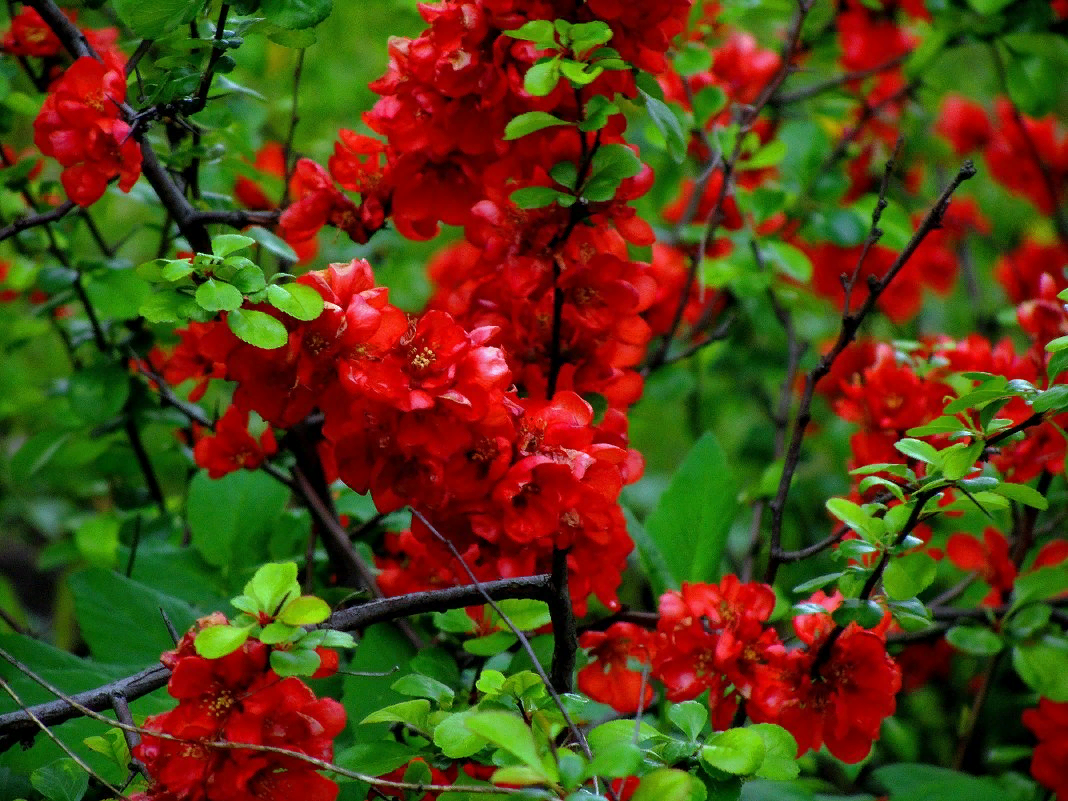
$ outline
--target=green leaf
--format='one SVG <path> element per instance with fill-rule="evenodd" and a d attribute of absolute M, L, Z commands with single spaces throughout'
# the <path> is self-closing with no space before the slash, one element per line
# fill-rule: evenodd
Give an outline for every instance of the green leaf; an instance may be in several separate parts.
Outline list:
<path fill-rule="evenodd" d="M 969 625 L 957 625 L 948 630 L 945 635 L 947 642 L 959 651 L 976 656 L 992 656 L 1000 652 L 1004 646 L 1002 638 L 996 633 L 985 627 Z"/>
<path fill-rule="evenodd" d="M 445 612 L 437 612 L 433 614 L 434 627 L 443 632 L 456 633 L 462 634 L 471 632 L 476 629 L 476 623 L 464 609 L 452 609 Z"/>
<path fill-rule="evenodd" d="M 430 701 L 424 699 L 417 699 L 393 704 L 370 714 L 360 721 L 360 725 L 382 722 L 401 722 L 423 731 L 427 730 L 427 720 L 431 707 Z"/>
<path fill-rule="evenodd" d="M 433 730 L 433 742 L 442 752 L 446 756 L 453 759 L 464 759 L 474 755 L 486 745 L 486 740 L 466 727 L 465 722 L 471 715 L 478 713 L 476 707 L 460 712 L 448 715 Z"/>
<path fill-rule="evenodd" d="M 1018 645 L 1013 649 L 1012 658 L 1013 665 L 1020 678 L 1040 695 L 1058 703 L 1068 702 L 1068 639 L 1048 636 L 1038 642 L 1030 645 Z"/>
<path fill-rule="evenodd" d="M 883 766 L 875 770 L 873 775 L 879 784 L 888 790 L 893 801 L 933 801 L 937 799 L 967 799 L 971 801 L 1006 801 L 1007 794 L 1004 787 L 992 778 L 979 778 L 932 765 L 907 763 Z"/>
<path fill-rule="evenodd" d="M 710 120 L 724 109 L 727 103 L 727 95 L 721 87 L 715 86 L 709 86 L 698 92 L 694 98 L 693 106 L 696 125 L 701 128 L 705 128 Z"/>
<path fill-rule="evenodd" d="M 693 42 L 688 42 L 679 50 L 674 59 L 675 70 L 683 77 L 688 77 L 707 70 L 712 66 L 712 54 L 709 47 Z"/>
<path fill-rule="evenodd" d="M 390 740 L 377 740 L 372 742 L 358 743 L 343 750 L 335 757 L 334 763 L 342 768 L 372 776 L 383 776 L 409 763 L 419 752 L 405 744 Z"/>
<path fill-rule="evenodd" d="M 663 137 L 666 144 L 668 154 L 675 162 L 680 163 L 685 159 L 687 150 L 687 139 L 681 123 L 673 110 L 662 101 L 640 89 L 640 94 L 644 101 L 645 106 L 654 124 Z"/>
<path fill-rule="evenodd" d="M 763 738 L 759 732 L 744 728 L 735 728 L 713 734 L 698 755 L 704 764 L 734 775 L 752 775 L 759 769 L 765 758 L 766 751 Z"/>
<path fill-rule="evenodd" d="M 499 608 L 517 628 L 523 631 L 532 631 L 548 624 L 551 620 L 549 608 L 545 602 L 531 599 L 506 599 L 498 602 Z M 497 618 L 495 611 L 492 615 Z"/>
<path fill-rule="evenodd" d="M 299 631 L 296 627 L 278 622 L 270 622 L 259 633 L 258 638 L 262 642 L 269 645 L 275 645 L 292 641 Z"/>
<path fill-rule="evenodd" d="M 928 443 L 921 440 L 906 438 L 895 443 L 894 447 L 901 453 L 910 458 L 930 464 L 935 465 L 939 465 L 939 455 L 937 449 Z"/>
<path fill-rule="evenodd" d="M 738 507 L 737 491 L 726 456 L 713 435 L 707 431 L 690 451 L 645 523 L 645 529 L 660 552 L 677 587 L 683 581 L 714 581 L 719 575 L 728 535 Z"/>
<path fill-rule="evenodd" d="M 439 706 L 446 707 L 451 706 L 455 697 L 455 691 L 445 684 L 428 676 L 417 674 L 410 674 L 402 677 L 392 684 L 392 689 L 404 695 L 426 698 L 436 702 Z"/>
<path fill-rule="evenodd" d="M 260 11 L 270 22 L 283 28 L 292 29 L 301 29 L 313 27 L 326 19 L 332 11 L 332 0 L 262 0 L 260 4 Z"/>
<path fill-rule="evenodd" d="M 235 335 L 246 343 L 265 349 L 275 349 L 284 346 L 288 341 L 288 333 L 285 327 L 280 321 L 264 312 L 256 310 L 240 309 L 227 314 L 227 321 L 230 328 Z"/>
<path fill-rule="evenodd" d="M 269 252 L 283 260 L 295 262 L 299 259 L 298 255 L 286 241 L 272 232 L 262 227 L 252 227 L 245 230 L 246 235 L 251 238 Z"/>
<path fill-rule="evenodd" d="M 226 625 L 209 626 L 200 631 L 195 638 L 194 643 L 197 653 L 201 656 L 208 659 L 217 659 L 235 651 L 241 647 L 248 639 L 250 632 L 249 628 Z"/>
<path fill-rule="evenodd" d="M 311 321 L 316 319 L 321 313 L 324 307 L 324 299 L 316 290 L 303 284 L 295 283 L 283 284 L 285 285 L 273 284 L 267 288 L 267 298 L 271 305 L 294 318 L 303 321 Z"/>
<path fill-rule="evenodd" d="M 638 772 L 643 760 L 643 752 L 641 748 L 631 742 L 617 742 L 603 748 L 594 751 L 594 760 L 587 766 L 586 775 L 590 777 L 616 778 L 634 775 Z"/>
<path fill-rule="evenodd" d="M 907 600 L 916 596 L 933 583 L 937 574 L 937 564 L 933 558 L 921 551 L 890 560 L 883 576 L 883 586 L 891 600 Z"/>
<path fill-rule="evenodd" d="M 690 801 L 698 781 L 695 777 L 685 771 L 668 768 L 659 768 L 647 774 L 641 778 L 639 786 L 631 797 L 631 801 Z"/>
<path fill-rule="evenodd" d="M 487 657 L 501 653 L 517 642 L 517 638 L 509 631 L 498 631 L 488 635 L 468 640 L 463 643 L 464 650 L 474 655 Z"/>
<path fill-rule="evenodd" d="M 944 415 L 924 425 L 908 429 L 905 433 L 910 437 L 919 437 L 940 434 L 952 434 L 968 429 L 958 418 Z"/>
<path fill-rule="evenodd" d="M 812 262 L 806 254 L 798 248 L 785 242 L 771 241 L 763 244 L 761 248 L 765 259 L 779 272 L 801 283 L 806 283 L 811 280 L 813 272 Z"/>
<path fill-rule="evenodd" d="M 636 723 L 632 720 L 613 720 L 599 725 L 590 731 L 587 737 L 587 741 L 595 754 L 600 751 L 620 744 L 632 742 L 635 737 Z M 638 743 L 659 736 L 657 731 L 653 726 L 641 721 L 638 725 Z"/>
<path fill-rule="evenodd" d="M 68 397 L 72 411 L 84 422 L 93 425 L 105 423 L 119 415 L 125 405 L 129 395 L 130 378 L 124 370 L 112 365 L 96 365 L 79 370 L 71 376 L 68 386 Z"/>
<path fill-rule="evenodd" d="M 140 316 L 140 306 L 153 294 L 150 285 L 133 271 L 128 269 L 106 269 L 93 272 L 85 287 L 86 293 L 98 317 L 109 320 L 130 320 Z"/>
<path fill-rule="evenodd" d="M 563 76 L 569 80 L 573 87 L 580 88 L 588 85 L 603 73 L 603 68 L 574 61 L 567 59 L 560 60 L 560 71 Z"/>
<path fill-rule="evenodd" d="M 779 164 L 786 155 L 787 145 L 783 140 L 773 140 L 744 161 L 740 166 L 740 170 L 754 170 L 767 168 Z"/>
<path fill-rule="evenodd" d="M 973 471 L 985 445 L 983 441 L 979 440 L 970 444 L 956 443 L 940 451 L 940 461 L 945 478 L 953 481 L 961 479 Z"/>
<path fill-rule="evenodd" d="M 49 801 L 80 801 L 88 790 L 89 776 L 72 758 L 62 758 L 34 770 L 30 776 L 31 785 Z"/>
<path fill-rule="evenodd" d="M 1039 394 L 1032 402 L 1032 410 L 1036 413 L 1042 413 L 1053 410 L 1057 411 L 1061 411 L 1068 407 L 1068 385 L 1059 384 L 1053 386 Z"/>
<path fill-rule="evenodd" d="M 130 761 L 130 751 L 122 731 L 117 728 L 111 728 L 102 736 L 95 735 L 85 738 L 83 742 L 87 748 L 102 755 L 121 770 L 126 771 Z"/>
<path fill-rule="evenodd" d="M 767 723 L 758 723 L 748 727 L 749 731 L 754 731 L 760 735 L 763 740 L 765 749 L 764 759 L 755 775 L 768 780 L 784 781 L 796 778 L 801 771 L 797 761 L 797 742 L 792 734 L 779 725 Z"/>
<path fill-rule="evenodd" d="M 246 249 L 257 242 L 256 240 L 249 236 L 238 234 L 224 234 L 212 238 L 212 247 L 213 253 L 216 257 L 223 258 L 235 252 Z"/>
<path fill-rule="evenodd" d="M 114 7 L 115 11 L 126 25 L 141 39 L 156 39 L 161 37 L 183 24 L 191 21 L 202 4 L 202 0 L 154 0 L 147 2 L 140 0 L 115 0 Z"/>
<path fill-rule="evenodd" d="M 883 533 L 885 525 L 867 513 L 857 504 L 844 498 L 831 498 L 825 504 L 828 511 L 836 518 L 869 541 L 877 540 Z"/>
<path fill-rule="evenodd" d="M 705 705 L 697 701 L 691 700 L 674 704 L 668 706 L 668 719 L 692 741 L 696 741 L 708 720 L 708 711 Z"/>
<path fill-rule="evenodd" d="M 1058 596 L 1068 588 L 1068 565 L 1061 564 L 1042 567 L 1019 576 L 1014 583 L 1012 608 L 1016 609 L 1024 605 L 1038 601 L 1044 601 Z"/>
<path fill-rule="evenodd" d="M 255 574 L 244 587 L 244 594 L 255 601 L 259 610 L 273 616 L 288 599 L 299 598 L 300 586 L 297 580 L 298 572 L 296 564 L 291 562 L 265 564 L 256 570 Z"/>
<path fill-rule="evenodd" d="M 560 74 L 560 64 L 559 59 L 551 59 L 534 64 L 527 72 L 524 78 L 524 88 L 527 93 L 536 97 L 546 96 L 552 93 L 559 82 Z"/>
<path fill-rule="evenodd" d="M 301 626 L 318 624 L 328 619 L 331 613 L 330 606 L 322 599 L 312 596 L 301 596 L 287 603 L 278 616 L 279 621 L 291 626 Z"/>
<path fill-rule="evenodd" d="M 572 51 L 577 54 L 583 54 L 600 45 L 605 44 L 612 40 L 613 33 L 611 27 L 605 22 L 598 19 L 592 22 L 573 24 L 568 34 Z"/>
<path fill-rule="evenodd" d="M 98 515 L 84 520 L 75 531 L 74 540 L 79 552 L 89 564 L 96 567 L 111 568 L 115 566 L 119 542 L 120 521 L 112 515 Z"/>
<path fill-rule="evenodd" d="M 239 309 L 244 301 L 242 293 L 235 286 L 210 278 L 197 288 L 195 298 L 199 306 L 209 312 L 232 311 Z"/>
<path fill-rule="evenodd" d="M 1027 485 L 1006 483 L 999 483 L 996 487 L 990 488 L 993 492 L 1017 502 L 1041 510 L 1047 510 L 1049 501 L 1035 489 Z"/>
<path fill-rule="evenodd" d="M 532 111 L 521 114 L 508 122 L 503 138 L 507 141 L 517 139 L 540 130 L 550 127 L 562 125 L 569 125 L 574 124 L 558 118 L 548 112 L 538 111 Z"/>
<path fill-rule="evenodd" d="M 481 711 L 464 720 L 464 725 L 471 731 L 493 744 L 511 754 L 532 770 L 540 775 L 543 780 L 556 780 L 555 765 L 547 770 L 540 755 L 531 729 L 521 718 L 511 713 L 502 711 Z"/>
<path fill-rule="evenodd" d="M 267 558 L 267 542 L 270 531 L 281 516 L 289 495 L 287 488 L 265 474 L 249 471 L 238 471 L 215 480 L 202 470 L 190 482 L 186 508 L 186 514 L 194 549 L 210 564 L 228 571 L 260 563 Z"/>
<path fill-rule="evenodd" d="M 548 20 L 531 20 L 515 30 L 504 31 L 503 33 L 513 38 L 534 42 L 540 45 L 547 44 L 555 44 L 555 29 L 552 22 Z"/>
<path fill-rule="evenodd" d="M 525 209 L 545 207 L 559 200 L 564 195 L 551 187 L 539 186 L 531 186 L 515 190 L 509 198 L 520 208 Z"/>
<path fill-rule="evenodd" d="M 145 665 L 157 662 L 161 652 L 175 647 L 160 616 L 160 608 L 164 609 L 178 631 L 186 631 L 205 610 L 198 611 L 185 601 L 112 571 L 92 567 L 73 575 L 66 581 L 74 598 L 75 614 L 81 635 L 87 644 L 94 659 L 100 662 L 127 665 Z"/>
<path fill-rule="evenodd" d="M 1056 353 L 1060 352 L 1068 348 L 1068 336 L 1062 336 L 1052 340 L 1046 344 L 1045 349 L 1047 352 Z"/>
<path fill-rule="evenodd" d="M 617 105 L 602 95 L 595 95 L 587 102 L 585 111 L 586 119 L 578 125 L 580 130 L 586 132 L 596 131 L 604 127 L 607 123 L 610 116 L 621 112 Z"/>
<path fill-rule="evenodd" d="M 839 607 L 832 612 L 832 618 L 836 624 L 844 626 L 850 622 L 857 622 L 862 628 L 873 628 L 882 621 L 884 615 L 883 610 L 879 603 L 873 600 L 867 600 L 859 598 L 846 598 Z"/>
<path fill-rule="evenodd" d="M 295 648 L 291 650 L 284 650 L 272 649 L 270 656 L 270 667 L 280 676 L 311 676 L 318 670 L 321 664 L 321 657 L 314 649 Z"/>

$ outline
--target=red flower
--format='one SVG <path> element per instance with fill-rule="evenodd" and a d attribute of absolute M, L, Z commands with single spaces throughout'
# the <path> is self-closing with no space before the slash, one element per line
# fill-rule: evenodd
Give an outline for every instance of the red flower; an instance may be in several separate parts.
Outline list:
<path fill-rule="evenodd" d="M 1033 753 L 1031 765 L 1031 773 L 1040 784 L 1052 790 L 1058 799 L 1068 799 L 1068 773 L 1064 770 L 1068 762 L 1068 703 L 1057 703 L 1045 698 L 1041 698 L 1037 707 L 1023 711 L 1022 721 L 1035 735 L 1038 741 Z"/>
<path fill-rule="evenodd" d="M 4 51 L 16 56 L 30 56 L 43 58 L 58 56 L 63 52 L 62 43 L 35 9 L 25 6 L 12 20 L 11 28 L 6 32 L 0 45 Z"/>
<path fill-rule="evenodd" d="M 119 118 L 119 105 L 125 98 L 125 79 L 121 72 L 112 70 L 93 58 L 84 57 L 77 60 L 52 86 L 34 123 L 34 141 L 43 154 L 55 157 L 64 168 L 60 178 L 70 199 L 86 208 L 101 197 L 110 181 L 118 176 L 120 189 L 128 192 L 140 175 L 141 151 L 127 124 Z"/>
<path fill-rule="evenodd" d="M 975 150 L 984 148 L 994 133 L 985 111 L 980 105 L 960 95 L 950 94 L 943 101 L 940 116 L 935 128 L 937 132 L 948 139 L 957 155 L 965 155 Z"/>
<path fill-rule="evenodd" d="M 821 664 L 816 664 L 817 655 L 822 654 L 827 631 L 805 649 L 793 650 L 781 660 L 761 670 L 748 706 L 751 717 L 758 722 L 775 722 L 790 731 L 798 742 L 798 755 L 826 744 L 832 755 L 848 763 L 856 763 L 866 757 L 879 733 L 882 721 L 896 710 L 895 696 L 901 687 L 901 671 L 887 652 L 881 636 L 850 623 L 829 649 Z"/>
<path fill-rule="evenodd" d="M 632 658 L 648 663 L 650 658 L 651 634 L 637 625 L 625 622 L 616 622 L 603 632 L 592 631 L 581 634 L 578 645 L 590 650 L 592 662 L 578 672 L 578 688 L 593 699 L 611 706 L 618 712 L 625 715 L 635 714 L 639 707 L 647 708 L 655 696 L 647 674 L 642 692 L 642 673 L 629 667 L 628 660 Z"/>
<path fill-rule="evenodd" d="M 984 530 L 982 542 L 972 536 L 965 534 L 955 534 L 948 539 L 946 550 L 947 556 L 954 565 L 963 570 L 976 571 L 992 589 L 982 602 L 991 606 L 1000 604 L 1012 589 L 1018 571 L 1009 556 L 1009 544 L 1005 536 L 994 528 L 989 527 Z"/>
<path fill-rule="evenodd" d="M 211 478 L 216 479 L 241 468 L 255 470 L 271 455 L 277 451 L 277 444 L 271 427 L 265 428 L 258 441 L 248 433 L 249 412 L 240 410 L 235 406 L 231 406 L 218 421 L 213 434 L 202 437 L 194 446 L 194 456 L 198 466 L 207 469 Z"/>

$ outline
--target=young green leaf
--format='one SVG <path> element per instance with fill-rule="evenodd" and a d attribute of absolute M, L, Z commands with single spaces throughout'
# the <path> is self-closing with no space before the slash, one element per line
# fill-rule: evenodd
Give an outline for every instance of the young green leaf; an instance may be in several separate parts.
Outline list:
<path fill-rule="evenodd" d="M 288 340 L 288 332 L 283 324 L 278 320 L 262 311 L 246 309 L 238 309 L 227 314 L 227 322 L 232 332 L 239 338 L 247 343 L 263 349 L 275 349 L 284 346 Z"/>

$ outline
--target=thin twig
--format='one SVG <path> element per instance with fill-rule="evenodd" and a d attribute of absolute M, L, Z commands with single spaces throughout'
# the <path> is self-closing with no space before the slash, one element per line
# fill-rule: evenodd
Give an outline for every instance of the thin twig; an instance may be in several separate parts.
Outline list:
<path fill-rule="evenodd" d="M 16 235 L 21 232 L 41 225 L 45 225 L 63 218 L 75 208 L 76 204 L 69 200 L 48 211 L 19 218 L 4 228 L 0 229 L 0 242 Z"/>
<path fill-rule="evenodd" d="M 909 51 L 870 68 L 843 73 L 823 81 L 806 86 L 792 92 L 774 95 L 769 104 L 777 107 L 781 107 L 805 100 L 852 82 L 865 79 L 879 74 L 900 65 L 911 55 Z"/>
<path fill-rule="evenodd" d="M 485 582 L 476 587 L 468 586 L 416 593 L 373 601 L 334 613 L 325 623 L 317 627 L 342 631 L 352 631 L 372 625 L 430 612 L 461 608 L 481 603 L 487 595 L 495 599 L 535 599 L 547 602 L 551 596 L 551 581 L 547 574 L 531 577 Z M 132 675 L 64 699 L 60 693 L 52 691 L 61 699 L 32 707 L 30 711 L 49 727 L 83 715 L 85 709 L 97 712 L 111 707 L 111 696 L 121 694 L 131 702 L 165 685 L 170 677 L 169 669 L 159 663 Z M 27 714 L 20 711 L 0 715 L 0 754 L 12 745 L 33 735 L 35 725 Z"/>
<path fill-rule="evenodd" d="M 455 545 L 440 533 L 434 525 L 417 509 L 413 507 L 412 514 L 419 519 L 432 535 L 449 550 L 472 582 L 474 587 L 482 593 L 486 601 L 501 620 L 513 633 L 531 660 L 533 668 L 540 678 L 564 719 L 573 736 L 587 757 L 592 759 L 592 752 L 581 730 L 575 724 L 555 687 L 546 673 L 524 633 L 510 619 L 488 592 L 483 592 L 486 585 L 477 578 Z"/>
<path fill-rule="evenodd" d="M 293 157 L 293 147 L 296 128 L 299 122 L 298 107 L 299 90 L 303 69 L 305 54 L 306 50 L 302 48 L 298 51 L 297 62 L 294 69 L 291 111 L 289 125 L 283 151 L 284 174 L 282 195 L 280 204 L 283 208 L 289 204 L 289 187 L 296 161 Z"/>
<path fill-rule="evenodd" d="M 741 155 L 743 140 L 761 112 L 786 78 L 791 68 L 793 59 L 799 47 L 802 26 L 815 0 L 797 0 L 797 7 L 788 33 L 780 68 L 765 85 L 757 99 L 742 111 L 737 134 L 731 155 L 722 165 L 722 180 L 715 204 L 704 222 L 702 236 L 691 264 L 668 331 L 642 371 L 644 376 L 665 365 L 672 344 L 679 332 L 690 293 L 695 283 L 709 244 L 724 216 L 724 205 L 730 190 L 735 167 Z M 702 178 L 707 183 L 714 166 L 710 164 Z M 712 158 L 722 160 L 722 153 Z"/>
<path fill-rule="evenodd" d="M 97 781 L 115 795 L 125 799 L 127 796 L 94 771 L 80 756 L 58 738 L 33 712 L 22 700 L 6 680 L 0 677 L 0 687 L 12 698 L 15 703 L 34 725 L 51 740 L 88 775 Z"/>
<path fill-rule="evenodd" d="M 974 176 L 977 172 L 971 161 L 965 161 L 954 178 L 932 206 L 909 241 L 882 278 L 871 282 L 868 297 L 856 312 L 843 314 L 838 338 L 830 350 L 807 376 L 801 400 L 799 405 L 776 496 L 770 506 L 772 513 L 770 556 L 765 578 L 766 583 L 773 582 L 782 558 L 781 537 L 786 501 L 794 474 L 799 464 L 801 448 L 806 429 L 811 421 L 811 406 L 816 386 L 829 372 L 835 361 L 855 338 L 863 321 L 871 313 L 882 294 L 903 268 L 930 232 L 940 227 L 951 197 L 961 184 Z"/>
<path fill-rule="evenodd" d="M 224 750 L 242 750 L 263 753 L 279 754 L 336 774 L 372 784 L 397 789 L 423 791 L 455 791 L 458 786 L 396 782 L 348 770 L 328 761 L 319 759 L 300 752 L 278 747 L 246 743 L 178 737 L 161 731 L 155 731 L 111 719 L 80 703 L 75 696 L 68 696 L 24 664 L 0 648 L 0 656 L 23 674 L 57 696 L 59 700 L 77 710 L 81 715 L 121 730 L 172 742 L 194 744 L 202 747 Z M 463 792 L 492 793 L 518 793 L 524 790 L 496 786 L 462 785 Z M 26 708 L 14 695 L 4 680 L 0 677 L 0 683 L 16 700 L 31 719 L 38 720 L 34 713 L 34 708 Z M 122 798 L 126 797 L 83 765 L 88 772 Z M 46 726 L 39 723 L 41 729 L 52 739 L 59 742 Z M 60 746 L 77 761 L 78 757 L 60 742 Z"/>
<path fill-rule="evenodd" d="M 1008 101 L 1014 121 L 1023 139 L 1029 154 L 1039 174 L 1050 199 L 1052 210 L 1050 215 L 1061 242 L 1068 247 L 1068 221 L 1062 208 L 1059 189 L 1049 166 L 1043 159 L 1008 88 L 1005 66 L 996 43 L 991 42 L 990 46 L 992 57 L 1002 94 Z"/>

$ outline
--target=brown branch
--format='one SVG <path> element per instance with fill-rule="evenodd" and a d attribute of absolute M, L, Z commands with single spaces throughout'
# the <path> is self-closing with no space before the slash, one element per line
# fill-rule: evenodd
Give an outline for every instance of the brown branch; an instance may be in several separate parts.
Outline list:
<path fill-rule="evenodd" d="M 350 631 L 423 613 L 461 608 L 482 603 L 487 596 L 493 599 L 536 599 L 548 602 L 551 592 L 550 576 L 545 575 L 486 582 L 477 587 L 467 586 L 411 594 L 378 600 L 334 613 L 320 628 Z M 121 695 L 131 702 L 165 685 L 171 673 L 164 665 L 154 665 L 133 675 L 72 696 L 80 705 L 97 712 L 112 708 L 113 695 Z M 15 743 L 32 738 L 38 727 L 26 712 L 19 711 L 0 715 L 0 754 Z M 80 716 L 84 714 L 63 699 L 33 706 L 30 711 L 48 727 Z"/>
<path fill-rule="evenodd" d="M 45 225 L 63 218 L 75 208 L 76 204 L 69 200 L 48 211 L 19 218 L 0 230 L 0 242 L 16 235 L 21 232 L 41 225 Z"/>
<path fill-rule="evenodd" d="M 781 107 L 805 100 L 852 82 L 874 76 L 891 69 L 901 64 L 911 55 L 911 51 L 902 54 L 880 64 L 866 69 L 843 73 L 828 79 L 799 89 L 789 93 L 778 94 L 772 97 L 770 104 L 776 107 Z"/>
<path fill-rule="evenodd" d="M 576 623 L 569 592 L 568 577 L 568 550 L 558 548 L 553 550 L 551 579 L 553 591 L 549 605 L 554 641 L 553 656 L 550 675 L 553 686 L 560 692 L 572 692 L 576 662 L 577 646 Z"/>
<path fill-rule="evenodd" d="M 965 161 L 952 181 L 941 194 L 920 224 L 917 230 L 882 278 L 872 282 L 868 297 L 856 312 L 843 314 L 838 338 L 830 350 L 807 376 L 776 497 L 772 502 L 771 552 L 765 580 L 769 584 L 773 582 L 782 558 L 781 537 L 786 501 L 794 474 L 799 464 L 801 448 L 806 429 L 811 421 L 811 406 L 816 386 L 829 372 L 835 361 L 855 338 L 864 319 L 871 313 L 882 294 L 900 272 L 929 233 L 940 227 L 951 197 L 961 184 L 974 176 L 977 172 L 971 161 Z"/>

